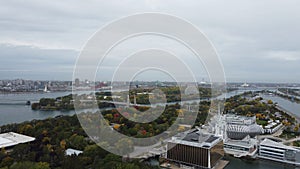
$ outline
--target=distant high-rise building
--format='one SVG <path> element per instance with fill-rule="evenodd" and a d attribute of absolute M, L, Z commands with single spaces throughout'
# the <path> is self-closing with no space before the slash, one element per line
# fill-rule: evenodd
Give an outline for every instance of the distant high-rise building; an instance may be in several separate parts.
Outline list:
<path fill-rule="evenodd" d="M 80 82 L 79 78 L 76 78 L 75 81 L 75 86 L 78 87 L 80 86 Z"/>

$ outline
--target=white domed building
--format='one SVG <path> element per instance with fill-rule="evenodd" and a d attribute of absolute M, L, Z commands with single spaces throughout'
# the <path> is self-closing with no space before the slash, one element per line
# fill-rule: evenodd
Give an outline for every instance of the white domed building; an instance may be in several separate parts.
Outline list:
<path fill-rule="evenodd" d="M 263 129 L 258 125 L 256 124 L 246 125 L 228 124 L 227 126 L 226 133 L 228 138 L 235 139 L 239 140 L 244 138 L 249 135 L 252 138 L 258 135 L 263 133 Z"/>
<path fill-rule="evenodd" d="M 263 128 L 256 123 L 256 118 L 255 116 L 251 117 L 241 116 L 231 114 L 227 114 L 225 115 L 226 127 L 226 138 L 224 142 L 224 149 L 226 153 L 227 154 L 235 156 L 233 157 L 238 157 L 238 158 L 246 156 L 254 157 L 258 150 L 258 141 L 255 137 L 258 135 L 263 134 L 264 132 Z"/>

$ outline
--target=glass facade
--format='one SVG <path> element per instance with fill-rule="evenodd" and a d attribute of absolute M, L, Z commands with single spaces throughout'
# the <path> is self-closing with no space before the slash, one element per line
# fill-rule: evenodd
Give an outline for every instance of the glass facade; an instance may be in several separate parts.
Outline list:
<path fill-rule="evenodd" d="M 177 162 L 189 165 L 195 165 L 207 168 L 208 166 L 208 160 L 209 150 L 205 148 L 189 146 L 189 145 L 178 144 L 176 145 L 173 143 L 167 143 L 169 144 L 168 147 L 174 147 L 167 151 L 167 158 L 175 162 Z"/>

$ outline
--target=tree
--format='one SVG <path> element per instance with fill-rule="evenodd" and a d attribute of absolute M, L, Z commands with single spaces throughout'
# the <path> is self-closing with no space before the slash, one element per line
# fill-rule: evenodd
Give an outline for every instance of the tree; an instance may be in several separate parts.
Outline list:
<path fill-rule="evenodd" d="M 30 150 L 30 147 L 26 144 L 20 144 L 18 145 L 17 145 L 14 147 L 12 153 L 11 151 L 11 156 L 14 158 L 16 158 L 21 161 L 25 160 Z"/>
<path fill-rule="evenodd" d="M 36 110 L 40 109 L 40 104 L 38 103 L 32 103 L 31 106 L 32 110 Z"/>
<path fill-rule="evenodd" d="M 50 167 L 48 163 L 44 162 L 40 162 L 36 163 L 27 161 L 23 162 L 21 162 L 13 164 L 10 168 L 11 169 L 26 169 L 24 168 L 29 169 L 50 169 Z"/>
<path fill-rule="evenodd" d="M 12 165 L 14 161 L 14 159 L 8 156 L 4 158 L 0 164 L 0 167 L 3 167 Z"/>
<path fill-rule="evenodd" d="M 84 167 L 82 163 L 80 161 L 79 157 L 75 155 L 71 155 L 73 156 L 67 156 L 64 161 L 62 167 L 62 168 L 73 169 L 83 169 Z"/>
<path fill-rule="evenodd" d="M 294 132 L 298 132 L 299 128 L 300 127 L 296 126 L 294 128 Z"/>
<path fill-rule="evenodd" d="M 70 146 L 76 149 L 82 150 L 86 147 L 87 143 L 84 138 L 83 136 L 78 135 L 74 134 L 76 135 L 71 136 L 69 140 L 69 142 Z"/>
<path fill-rule="evenodd" d="M 108 153 L 108 152 L 102 149 L 102 148 L 95 144 L 91 145 L 89 145 L 85 147 L 83 154 L 86 156 L 91 157 L 97 157 L 97 156 L 101 158 L 104 158 Z"/>
<path fill-rule="evenodd" d="M 66 148 L 66 142 L 67 141 L 63 140 L 61 141 L 60 142 L 60 146 L 64 151 Z"/>
<path fill-rule="evenodd" d="M 133 144 L 131 140 L 126 138 L 123 138 L 119 140 L 117 141 L 119 142 L 115 143 L 116 148 L 118 149 L 119 153 L 124 155 L 128 154 L 128 153 L 133 151 L 134 147 L 133 148 Z"/>

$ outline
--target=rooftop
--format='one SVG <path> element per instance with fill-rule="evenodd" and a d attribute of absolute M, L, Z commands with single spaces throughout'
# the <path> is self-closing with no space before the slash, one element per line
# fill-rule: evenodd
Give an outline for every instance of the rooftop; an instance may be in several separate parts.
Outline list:
<path fill-rule="evenodd" d="M 77 155 L 77 156 L 82 153 L 83 153 L 83 151 L 72 149 L 70 148 L 65 151 L 66 155 L 70 156 L 73 155 Z"/>
<path fill-rule="evenodd" d="M 241 116 L 233 114 L 226 114 L 225 117 L 227 123 L 232 124 L 246 125 L 255 124 L 256 122 L 256 118 L 254 115 L 253 117 Z"/>
<path fill-rule="evenodd" d="M 290 146 L 285 145 L 282 143 L 271 140 L 266 138 L 266 139 L 263 140 L 260 144 L 260 146 L 270 146 L 276 148 L 281 148 L 290 150 L 299 151 L 300 151 L 298 148 Z"/>
<path fill-rule="evenodd" d="M 0 134 L 0 148 L 2 148 L 14 146 L 19 144 L 24 143 L 30 142 L 35 140 L 35 138 L 20 134 L 12 132 L 8 132 L 10 133 L 4 133 Z"/>
<path fill-rule="evenodd" d="M 226 140 L 224 143 L 224 144 L 236 146 L 248 148 L 250 148 L 257 144 L 257 143 L 256 139 L 253 139 L 249 137 L 245 137 L 245 138 L 241 140 L 227 139 Z"/>
<path fill-rule="evenodd" d="M 183 133 L 180 133 L 174 137 L 170 141 L 170 142 L 188 145 L 193 146 L 206 148 L 210 148 L 216 144 L 221 140 L 223 140 L 219 137 L 215 136 L 211 134 L 204 133 L 200 131 L 197 129 L 193 129 Z"/>

